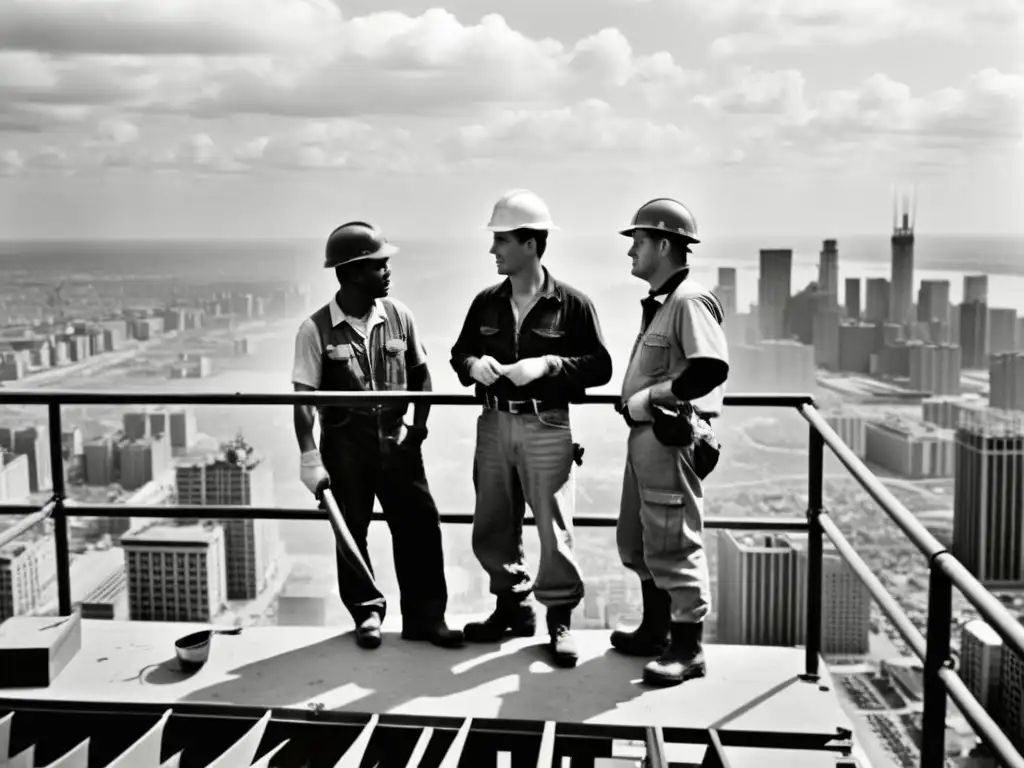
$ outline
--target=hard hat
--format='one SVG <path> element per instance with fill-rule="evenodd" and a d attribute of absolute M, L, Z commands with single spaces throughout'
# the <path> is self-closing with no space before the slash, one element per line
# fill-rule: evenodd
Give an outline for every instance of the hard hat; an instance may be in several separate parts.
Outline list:
<path fill-rule="evenodd" d="M 538 195 L 526 189 L 514 189 L 505 193 L 494 206 L 487 229 L 493 232 L 507 232 L 522 228 L 541 230 L 555 230 L 559 229 L 552 221 L 548 207 Z"/>
<path fill-rule="evenodd" d="M 657 198 L 646 203 L 638 209 L 628 227 L 619 231 L 621 235 L 630 236 L 638 229 L 664 232 L 684 238 L 689 243 L 698 243 L 696 222 L 691 212 L 682 203 L 670 198 Z"/>
<path fill-rule="evenodd" d="M 345 223 L 335 229 L 328 238 L 325 250 L 325 268 L 333 268 L 341 265 L 364 260 L 386 258 L 398 252 L 399 248 L 388 243 L 381 231 L 372 225 L 361 221 Z"/>

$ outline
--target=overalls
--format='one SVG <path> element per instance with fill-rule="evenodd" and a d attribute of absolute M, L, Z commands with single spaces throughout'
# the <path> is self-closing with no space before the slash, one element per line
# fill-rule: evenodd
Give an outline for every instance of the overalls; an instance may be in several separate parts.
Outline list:
<path fill-rule="evenodd" d="M 421 449 L 397 445 L 408 404 L 353 408 L 330 406 L 320 408 L 322 458 L 347 524 L 372 572 L 366 541 L 375 496 L 380 502 L 392 537 L 396 575 L 400 589 L 403 624 L 423 624 L 443 619 L 447 598 L 439 515 L 425 475 Z M 346 321 L 332 327 L 329 304 L 311 316 L 321 336 L 323 355 L 321 391 L 403 391 L 407 389 L 406 332 L 392 302 L 385 298 L 377 300 L 385 313 L 369 326 L 366 339 Z M 340 597 L 358 624 L 374 611 L 383 620 L 387 609 L 384 597 L 374 586 L 364 584 L 339 555 L 337 560 Z"/>

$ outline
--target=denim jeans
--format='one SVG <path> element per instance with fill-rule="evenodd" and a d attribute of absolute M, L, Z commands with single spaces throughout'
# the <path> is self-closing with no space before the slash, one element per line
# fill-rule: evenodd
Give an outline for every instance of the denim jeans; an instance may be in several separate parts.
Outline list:
<path fill-rule="evenodd" d="M 401 596 L 401 612 L 405 623 L 427 623 L 443 619 L 447 604 L 447 590 L 444 569 L 441 528 L 437 509 L 426 478 L 421 448 L 399 447 L 393 437 L 379 438 L 376 429 L 351 429 L 342 427 L 324 430 L 321 442 L 322 457 L 343 516 L 367 564 L 372 568 L 367 548 L 367 536 L 375 496 L 379 500 L 392 537 L 395 568 Z M 341 599 L 358 624 L 371 612 L 378 612 L 383 620 L 386 613 L 386 599 L 374 585 L 364 583 L 338 553 L 338 582 Z"/>
<path fill-rule="evenodd" d="M 533 591 L 540 603 L 548 607 L 575 607 L 584 597 L 584 585 L 573 551 L 573 517 L 575 505 L 574 449 L 568 410 L 562 409 L 533 414 L 514 414 L 486 408 L 478 419 L 473 475 L 476 497 L 472 536 L 473 551 L 490 579 L 490 591 L 496 595 L 513 594 L 524 599 Z M 525 504 L 530 507 L 536 521 L 540 544 L 540 561 L 535 584 L 526 570 L 522 540 Z"/>

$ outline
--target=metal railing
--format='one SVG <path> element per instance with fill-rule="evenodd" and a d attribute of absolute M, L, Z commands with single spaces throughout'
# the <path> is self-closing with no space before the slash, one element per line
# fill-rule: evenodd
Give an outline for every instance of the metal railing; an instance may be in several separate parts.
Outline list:
<path fill-rule="evenodd" d="M 798 394 L 734 394 L 725 397 L 727 407 L 794 407 L 809 424 L 808 477 L 808 506 L 805 518 L 707 518 L 704 527 L 747 530 L 806 530 L 808 535 L 807 617 L 804 680 L 819 679 L 823 534 L 832 541 L 838 554 L 846 560 L 903 639 L 924 664 L 924 699 L 921 753 L 921 768 L 940 768 L 944 765 L 947 696 L 952 698 L 976 732 L 1006 766 L 1024 768 L 1024 758 L 955 672 L 951 657 L 952 590 L 955 586 L 1004 641 L 1006 650 L 1024 657 L 1024 628 L 976 578 L 907 510 L 841 439 L 815 407 L 813 396 Z M 0 390 L 0 404 L 47 405 L 53 494 L 43 508 L 0 503 L 0 514 L 29 514 L 0 535 L 1 546 L 45 519 L 52 518 L 54 526 L 59 613 L 66 616 L 72 612 L 67 516 L 189 517 L 193 518 L 327 520 L 323 510 L 224 506 L 135 506 L 116 504 L 66 504 L 62 447 L 61 405 L 319 405 L 376 407 L 385 402 L 426 402 L 432 405 L 481 406 L 472 395 L 413 392 L 193 393 L 133 393 L 104 391 Z M 826 446 L 926 558 L 930 574 L 926 635 L 922 636 L 905 612 L 841 532 L 824 505 L 824 450 Z M 573 521 L 581 527 L 613 527 L 615 518 L 579 515 Z M 579 405 L 611 405 L 619 402 L 615 395 L 589 395 L 580 400 Z M 441 514 L 441 523 L 471 523 L 472 514 Z M 713 730 L 708 734 L 723 766 L 729 765 Z M 659 741 L 649 734 L 648 742 Z"/>

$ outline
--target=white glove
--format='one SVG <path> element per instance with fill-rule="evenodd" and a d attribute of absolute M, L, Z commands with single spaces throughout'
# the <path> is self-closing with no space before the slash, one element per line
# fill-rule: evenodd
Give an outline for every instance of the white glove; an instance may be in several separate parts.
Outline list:
<path fill-rule="evenodd" d="M 328 474 L 323 466 L 321 454 L 316 448 L 302 453 L 300 457 L 300 478 L 309 491 L 315 495 L 318 487 L 322 481 L 329 478 Z"/>
<path fill-rule="evenodd" d="M 523 386 L 548 374 L 550 366 L 547 357 L 536 357 L 521 360 L 508 366 L 505 371 L 505 376 L 517 386 Z"/>
<path fill-rule="evenodd" d="M 651 393 L 650 388 L 646 388 L 631 396 L 627 402 L 627 408 L 630 418 L 637 422 L 653 421 L 653 415 L 650 408 L 651 404 Z"/>
<path fill-rule="evenodd" d="M 470 377 L 484 386 L 489 386 L 504 374 L 505 368 L 492 357 L 486 355 L 477 359 L 470 368 L 469 373 Z"/>

